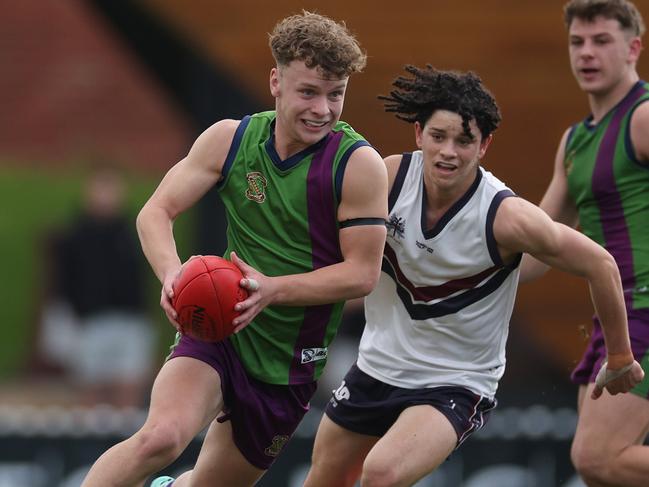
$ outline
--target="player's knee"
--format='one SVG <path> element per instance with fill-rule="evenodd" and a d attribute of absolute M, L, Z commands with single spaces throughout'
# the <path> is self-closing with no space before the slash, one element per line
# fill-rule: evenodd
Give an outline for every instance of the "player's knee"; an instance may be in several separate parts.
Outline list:
<path fill-rule="evenodd" d="M 187 445 L 182 439 L 177 428 L 174 428 L 172 424 L 146 424 L 137 434 L 137 438 L 138 446 L 137 451 L 142 461 L 154 463 L 162 465 L 167 465 L 179 457 Z"/>
<path fill-rule="evenodd" d="M 589 485 L 600 485 L 600 483 L 605 483 L 610 476 L 609 472 L 611 464 L 606 460 L 612 458 L 599 449 L 582 444 L 573 444 L 571 451 L 571 459 L 575 469 L 584 481 Z"/>
<path fill-rule="evenodd" d="M 364 463 L 361 476 L 361 487 L 391 487 L 400 485 L 400 480 L 399 473 L 395 467 L 395 466 L 370 460 Z"/>

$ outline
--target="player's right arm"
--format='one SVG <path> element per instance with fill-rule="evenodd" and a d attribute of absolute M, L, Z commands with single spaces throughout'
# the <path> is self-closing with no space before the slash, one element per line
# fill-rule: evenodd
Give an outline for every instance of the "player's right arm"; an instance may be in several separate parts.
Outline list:
<path fill-rule="evenodd" d="M 162 284 L 161 305 L 168 317 L 174 322 L 176 314 L 171 305 L 173 295 L 172 284 L 181 266 L 173 235 L 173 223 L 178 216 L 196 203 L 220 179 L 223 165 L 239 122 L 234 120 L 222 120 L 209 128 L 196 139 L 188 154 L 168 171 L 155 191 L 138 214 L 136 225 L 143 251 L 154 272 Z"/>
<path fill-rule="evenodd" d="M 575 205 L 569 194 L 566 170 L 564 165 L 567 140 L 570 132 L 570 128 L 564 132 L 555 157 L 553 175 L 552 179 L 539 205 L 552 219 L 573 228 L 577 227 L 578 221 L 578 213 Z M 520 282 L 526 282 L 542 276 L 550 267 L 529 254 L 525 254 L 522 261 L 521 266 Z"/>
<path fill-rule="evenodd" d="M 600 395 L 604 386 L 612 394 L 628 391 L 642 380 L 644 374 L 639 364 L 634 360 L 629 337 L 626 311 L 619 270 L 613 257 L 601 246 L 581 233 L 565 225 L 553 221 L 539 208 L 521 198 L 505 198 L 499 206 L 494 221 L 494 234 L 503 261 L 511 262 L 517 253 L 525 252 L 548 265 L 587 280 L 594 308 L 601 324 L 607 355 L 607 364 L 603 372 L 606 382 L 597 384 L 593 392 L 593 399 Z"/>

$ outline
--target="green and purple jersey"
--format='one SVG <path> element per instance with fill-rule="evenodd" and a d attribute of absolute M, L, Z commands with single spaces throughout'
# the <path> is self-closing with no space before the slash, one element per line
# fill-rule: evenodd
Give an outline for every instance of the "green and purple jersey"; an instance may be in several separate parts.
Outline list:
<path fill-rule="evenodd" d="M 564 162 L 567 174 L 569 192 L 578 209 L 581 228 L 583 233 L 607 249 L 614 256 L 619 268 L 628 309 L 649 308 L 649 162 L 636 159 L 630 138 L 630 119 L 635 109 L 649 99 L 649 84 L 640 80 L 630 91 L 599 123 L 593 125 L 590 117 L 572 128 L 567 141 Z"/>
<path fill-rule="evenodd" d="M 247 263 L 264 274 L 270 276 L 305 273 L 342 261 L 338 232 L 337 209 L 340 201 L 343 175 L 350 156 L 355 149 L 369 144 L 346 123 L 338 122 L 333 131 L 320 141 L 285 160 L 281 160 L 275 149 L 274 140 L 275 111 L 269 111 L 247 116 L 241 120 L 223 167 L 223 179 L 216 186 L 225 205 L 228 221 L 226 258 L 233 250 Z M 247 371 L 259 381 L 276 384 L 301 384 L 317 380 L 325 365 L 329 345 L 335 335 L 340 322 L 344 302 L 331 304 L 308 306 L 269 306 L 260 313 L 251 324 L 230 338 Z"/>

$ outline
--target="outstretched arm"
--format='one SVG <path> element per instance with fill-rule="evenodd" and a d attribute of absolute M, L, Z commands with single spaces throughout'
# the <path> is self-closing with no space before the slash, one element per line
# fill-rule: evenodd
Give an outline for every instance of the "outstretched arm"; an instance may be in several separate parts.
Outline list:
<path fill-rule="evenodd" d="M 607 369 L 613 373 L 631 365 L 627 371 L 604 385 L 611 394 L 628 391 L 643 378 L 642 369 L 634 359 L 630 345 L 624 299 L 619 271 L 614 259 L 605 249 L 582 234 L 562 224 L 552 221 L 548 215 L 536 206 L 520 198 L 507 198 L 502 203 L 497 213 L 494 225 L 494 233 L 504 260 L 510 260 L 515 253 L 526 252 L 546 265 L 585 278 L 588 282 L 594 307 L 601 323 L 607 349 L 608 365 Z M 602 393 L 602 382 L 595 387 L 593 394 L 596 398 Z"/>
<path fill-rule="evenodd" d="M 354 151 L 348 162 L 343 182 L 342 196 L 338 211 L 338 221 L 373 218 L 377 220 L 373 223 L 346 227 L 339 230 L 339 243 L 343 258 L 341 262 L 306 273 L 272 277 L 264 276 L 234 256 L 233 261 L 241 268 L 245 278 L 259 282 L 259 288 L 236 307 L 243 312 L 235 321 L 237 331 L 245 326 L 265 307 L 272 304 L 300 306 L 332 303 L 367 295 L 375 286 L 379 277 L 386 232 L 384 222 L 387 217 L 387 177 L 384 162 L 372 147 L 362 147 Z"/>

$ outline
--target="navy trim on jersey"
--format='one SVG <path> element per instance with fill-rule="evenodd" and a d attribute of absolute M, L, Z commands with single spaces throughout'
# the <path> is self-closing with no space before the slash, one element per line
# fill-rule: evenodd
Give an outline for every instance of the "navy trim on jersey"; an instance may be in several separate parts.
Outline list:
<path fill-rule="evenodd" d="M 218 187 L 223 186 L 238 151 L 246 129 L 251 119 L 251 115 L 246 115 L 240 122 L 236 130 L 222 169 L 221 172 L 222 177 L 217 186 Z"/>
<path fill-rule="evenodd" d="M 432 229 L 427 229 L 426 225 L 427 221 L 427 203 L 425 183 L 422 195 L 421 231 L 426 239 L 430 239 L 438 235 L 449 222 L 467 203 L 476 192 L 483 177 L 480 168 L 477 168 L 476 176 L 472 184 L 465 194 L 449 208 L 446 212 L 436 223 Z"/>
<path fill-rule="evenodd" d="M 624 140 L 626 153 L 628 158 L 633 162 L 640 167 L 644 169 L 649 169 L 649 161 L 641 161 L 638 159 L 633 146 L 631 138 L 631 122 L 633 114 L 638 107 L 649 100 L 649 99 L 641 99 L 637 104 L 633 106 L 628 115 L 626 127 Z"/>
<path fill-rule="evenodd" d="M 399 168 L 394 181 L 389 195 L 388 204 L 388 211 L 390 212 L 394 206 L 397 200 L 403 186 L 404 181 L 409 168 L 412 157 L 412 152 L 403 153 Z"/>
<path fill-rule="evenodd" d="M 437 299 L 444 298 L 461 291 L 465 291 L 474 288 L 491 276 L 498 270 L 499 266 L 494 266 L 485 269 L 478 273 L 447 281 L 439 285 L 415 286 L 406 276 L 400 267 L 398 258 L 391 246 L 386 242 L 384 249 L 384 258 L 388 260 L 395 272 L 395 276 L 401 286 L 405 287 L 409 293 L 413 301 L 425 302 L 429 302 Z"/>
<path fill-rule="evenodd" d="M 367 217 L 363 218 L 354 218 L 345 220 L 339 223 L 340 228 L 346 228 L 355 226 L 372 225 L 381 225 L 385 226 L 386 222 L 384 218 Z"/>
<path fill-rule="evenodd" d="M 384 257 L 382 261 L 382 271 L 391 277 L 396 284 L 396 291 L 411 319 L 416 320 L 424 320 L 444 316 L 455 313 L 481 300 L 499 288 L 515 268 L 515 267 L 502 268 L 493 275 L 486 283 L 479 287 L 471 289 L 459 295 L 432 304 L 422 303 L 414 303 L 411 295 L 407 288 L 402 285 L 396 277 L 395 271 L 388 260 Z"/>
<path fill-rule="evenodd" d="M 500 191 L 494 195 L 487 213 L 485 232 L 486 232 L 486 238 L 488 250 L 492 260 L 496 265 L 505 266 L 501 256 L 498 250 L 497 242 L 494 236 L 494 229 L 493 229 L 496 213 L 500 205 L 505 198 L 517 196 L 510 190 L 506 189 Z"/>
<path fill-rule="evenodd" d="M 327 142 L 332 135 L 331 132 L 317 142 L 284 160 L 281 159 L 275 148 L 275 118 L 270 125 L 270 135 L 265 144 L 266 151 L 273 163 L 279 170 L 285 171 L 294 167 L 306 157 L 317 151 L 319 149 Z"/>
<path fill-rule="evenodd" d="M 345 152 L 342 156 L 337 169 L 334 179 L 335 189 L 334 189 L 336 198 L 338 203 L 341 201 L 342 195 L 342 185 L 344 174 L 348 161 L 352 154 L 356 149 L 360 147 L 366 146 L 373 147 L 365 140 L 359 140 L 350 146 Z"/>

